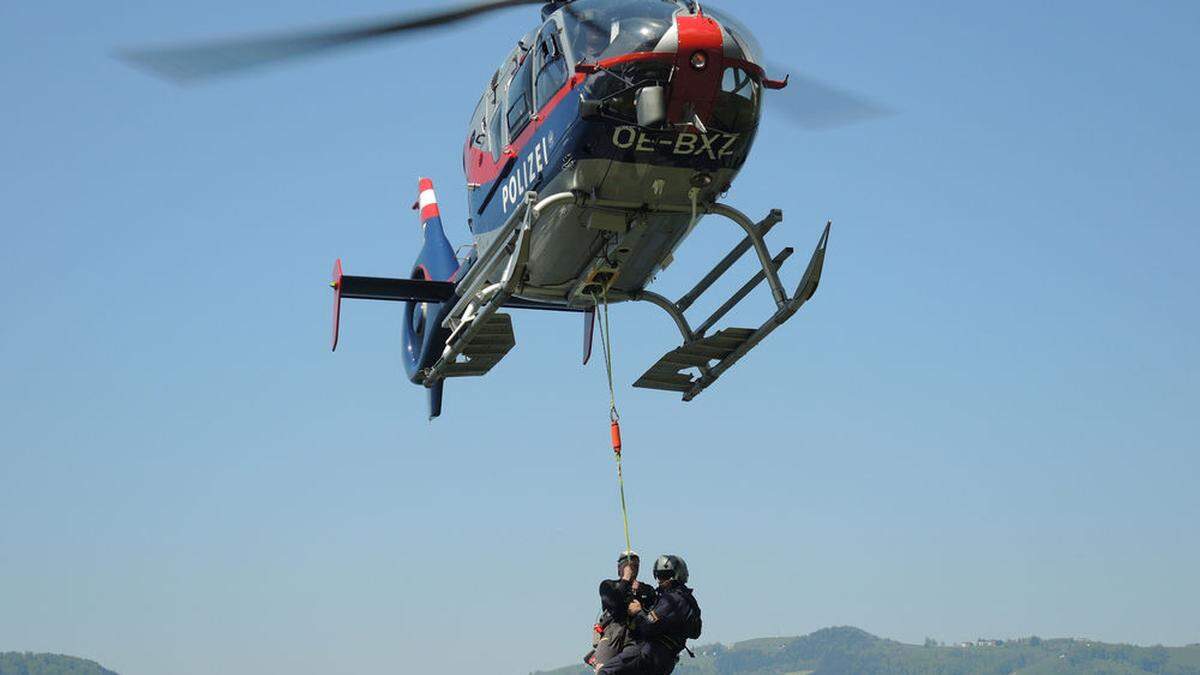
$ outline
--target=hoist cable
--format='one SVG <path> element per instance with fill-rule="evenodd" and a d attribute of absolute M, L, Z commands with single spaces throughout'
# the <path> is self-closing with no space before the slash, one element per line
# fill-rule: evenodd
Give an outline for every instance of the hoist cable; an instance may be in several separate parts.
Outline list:
<path fill-rule="evenodd" d="M 611 332 L 609 318 L 609 306 L 606 287 L 600 297 L 593 293 L 593 298 L 596 306 L 603 309 L 600 324 L 601 339 L 610 398 L 610 425 L 612 441 L 616 464 L 620 501 L 626 544 L 626 551 L 632 551 L 629 521 L 624 488 L 622 464 L 622 445 L 619 421 L 620 417 L 616 405 L 612 361 Z"/>

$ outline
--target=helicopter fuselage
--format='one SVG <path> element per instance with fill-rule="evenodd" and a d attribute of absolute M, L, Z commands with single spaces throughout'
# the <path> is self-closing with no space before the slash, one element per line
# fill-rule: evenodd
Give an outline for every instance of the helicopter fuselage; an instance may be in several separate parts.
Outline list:
<path fill-rule="evenodd" d="M 747 158 L 756 135 L 764 73 L 741 38 L 713 18 L 657 0 L 645 0 L 646 16 L 623 14 L 609 23 L 602 10 L 583 0 L 552 13 L 540 28 L 525 36 L 496 73 L 476 110 L 463 156 L 468 185 L 469 224 L 478 252 L 487 250 L 531 190 L 543 196 L 567 192 L 579 198 L 544 212 L 533 228 L 532 255 L 519 296 L 546 302 L 587 305 L 598 290 L 619 301 L 640 292 L 672 260 L 673 254 L 710 205 L 730 187 Z M 657 105 L 657 116 L 647 123 L 645 109 Z M 622 37 L 632 31 L 634 42 Z"/>

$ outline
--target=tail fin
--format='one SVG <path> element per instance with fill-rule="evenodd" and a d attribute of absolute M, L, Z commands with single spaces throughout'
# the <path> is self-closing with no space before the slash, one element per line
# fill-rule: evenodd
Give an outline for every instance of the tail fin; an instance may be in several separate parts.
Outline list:
<path fill-rule="evenodd" d="M 440 216 L 440 212 L 432 180 L 423 177 L 419 181 L 419 199 L 414 205 L 414 210 L 419 210 L 424 242 L 416 265 L 430 280 L 447 281 L 457 272 L 459 266 L 453 248 L 445 234 Z"/>
<path fill-rule="evenodd" d="M 449 281 L 457 274 L 459 266 L 454 250 L 444 232 L 432 179 L 421 177 L 419 181 L 419 195 L 413 209 L 419 211 L 423 236 L 423 245 L 414 267 L 411 277 L 442 282 Z M 424 327 L 420 334 L 407 335 L 408 341 L 417 349 L 406 349 L 410 355 L 406 363 L 410 379 L 417 382 L 421 370 L 431 365 L 443 351 L 448 334 L 440 325 L 446 304 L 427 304 L 419 307 L 410 304 L 410 311 L 428 312 L 423 321 Z M 444 381 L 440 381 L 428 388 L 430 420 L 441 415 Z M 410 320 L 408 331 L 412 331 L 412 324 Z"/>

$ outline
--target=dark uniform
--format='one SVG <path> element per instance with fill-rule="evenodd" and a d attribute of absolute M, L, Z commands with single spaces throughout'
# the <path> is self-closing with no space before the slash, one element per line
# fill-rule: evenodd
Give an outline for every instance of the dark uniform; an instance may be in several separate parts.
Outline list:
<path fill-rule="evenodd" d="M 630 625 L 630 636 L 632 643 L 628 645 L 616 656 L 608 660 L 598 671 L 598 675 L 667 675 L 672 672 L 686 641 L 700 637 L 702 625 L 700 609 L 690 588 L 678 582 L 659 590 L 657 600 L 651 608 L 632 617 Z"/>
<path fill-rule="evenodd" d="M 601 581 L 599 592 L 601 600 L 602 613 L 597 625 L 599 634 L 595 639 L 593 652 L 586 661 L 593 663 L 603 663 L 612 658 L 627 645 L 628 609 L 630 602 L 636 599 L 645 607 L 652 607 L 656 602 L 657 594 L 653 586 L 645 583 L 639 583 L 636 591 L 631 581 L 618 579 Z"/>
<path fill-rule="evenodd" d="M 602 610 L 608 612 L 619 620 L 627 616 L 627 608 L 631 601 L 636 599 L 645 607 L 653 607 L 657 598 L 657 593 L 652 584 L 640 583 L 635 591 L 632 582 L 621 579 L 601 581 L 599 589 Z"/>

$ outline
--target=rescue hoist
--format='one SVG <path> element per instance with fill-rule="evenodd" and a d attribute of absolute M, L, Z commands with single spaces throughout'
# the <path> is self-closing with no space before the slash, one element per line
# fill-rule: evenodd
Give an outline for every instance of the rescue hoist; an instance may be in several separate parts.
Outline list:
<path fill-rule="evenodd" d="M 622 439 L 620 425 L 620 418 L 615 399 L 615 389 L 612 365 L 613 358 L 609 317 L 609 304 L 607 294 L 608 284 L 599 285 L 600 293 L 591 292 L 595 308 L 600 315 L 600 329 L 607 381 L 610 397 L 610 427 L 611 443 L 615 458 L 622 516 L 626 543 L 625 551 L 632 551 L 628 517 L 623 478 L 622 455 Z M 698 208 L 699 188 L 693 188 L 689 193 L 692 210 L 689 230 L 695 227 L 701 215 Z"/>
<path fill-rule="evenodd" d="M 611 442 L 615 459 L 623 524 L 627 551 L 632 551 L 628 514 L 623 479 L 622 456 L 622 441 L 620 425 L 620 417 L 615 398 L 615 389 L 612 365 L 613 360 L 609 316 L 609 306 L 606 287 L 602 287 L 601 295 L 592 294 L 596 307 L 600 309 L 600 331 L 607 381 L 610 397 L 610 409 L 609 413 Z"/>

